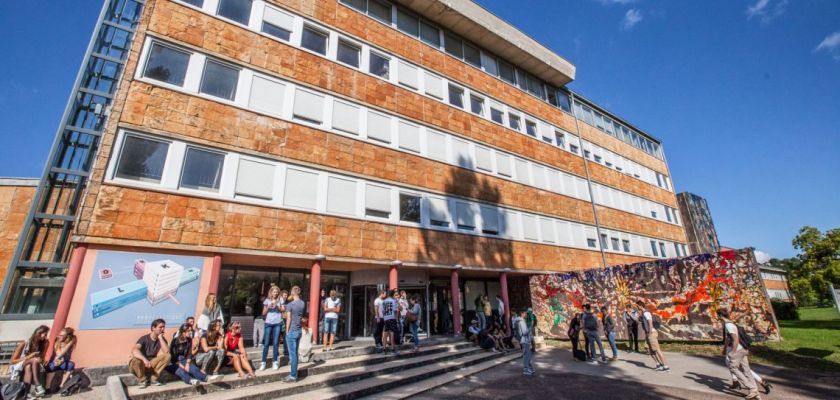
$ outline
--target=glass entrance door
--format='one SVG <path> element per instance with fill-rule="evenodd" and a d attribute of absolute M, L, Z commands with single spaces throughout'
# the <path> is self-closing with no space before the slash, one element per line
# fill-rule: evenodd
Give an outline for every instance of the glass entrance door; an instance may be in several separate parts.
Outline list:
<path fill-rule="evenodd" d="M 355 337 L 367 337 L 372 336 L 373 331 L 372 326 L 374 314 L 373 305 L 374 301 L 378 294 L 378 290 L 376 286 L 372 285 L 364 285 L 362 286 L 354 286 L 351 288 L 352 318 L 351 335 Z"/>

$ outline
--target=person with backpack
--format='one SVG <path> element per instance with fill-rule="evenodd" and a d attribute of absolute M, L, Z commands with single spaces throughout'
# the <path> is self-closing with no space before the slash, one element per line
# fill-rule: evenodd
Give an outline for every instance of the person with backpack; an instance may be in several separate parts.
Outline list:
<path fill-rule="evenodd" d="M 523 352 L 523 375 L 530 376 L 534 374 L 535 370 L 532 361 L 532 353 L 531 349 L 532 343 L 532 332 L 525 319 L 527 316 L 527 310 L 523 309 L 519 314 L 520 318 L 516 320 L 516 324 L 514 327 L 516 338 L 519 342 Z"/>
<path fill-rule="evenodd" d="M 618 351 L 615 340 L 615 321 L 611 315 L 609 305 L 604 305 L 601 310 L 602 312 L 602 322 L 605 335 L 606 336 L 611 347 L 612 355 L 611 361 L 617 360 Z"/>
<path fill-rule="evenodd" d="M 752 339 L 741 326 L 739 326 L 730 320 L 729 310 L 725 308 L 717 309 L 717 314 L 724 324 L 724 333 L 725 353 L 728 358 L 728 366 L 731 374 L 736 377 L 741 386 L 745 387 L 750 391 L 745 399 L 760 399 L 755 378 L 752 371 L 749 366 L 748 356 L 752 341 Z M 765 387 L 768 392 L 770 391 Z"/>
<path fill-rule="evenodd" d="M 598 332 L 598 318 L 592 311 L 590 304 L 585 304 L 584 307 L 583 323 L 585 335 L 589 342 L 588 344 L 589 360 L 590 364 L 598 364 L 598 362 L 595 358 L 595 345 L 597 345 L 600 351 L 601 358 L 599 359 L 603 362 L 607 361 L 599 333 Z"/>
<path fill-rule="evenodd" d="M 658 340 L 658 330 L 661 325 L 658 315 L 655 314 L 656 308 L 652 303 L 648 305 L 648 309 L 643 312 L 641 321 L 643 329 L 646 335 L 646 343 L 651 356 L 657 365 L 655 371 L 666 372 L 671 370 L 667 365 L 665 357 L 660 348 Z"/>
<path fill-rule="evenodd" d="M 623 315 L 628 331 L 628 346 L 631 352 L 639 353 L 639 344 L 638 340 L 639 330 L 639 312 L 633 307 L 631 306 L 624 311 Z"/>

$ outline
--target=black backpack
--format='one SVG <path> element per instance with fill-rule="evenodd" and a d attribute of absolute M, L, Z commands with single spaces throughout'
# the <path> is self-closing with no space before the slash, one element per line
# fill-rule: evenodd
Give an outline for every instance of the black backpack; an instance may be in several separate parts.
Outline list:
<path fill-rule="evenodd" d="M 753 339 L 745 330 L 742 326 L 736 325 L 738 333 L 739 341 L 740 344 L 744 349 L 749 350 L 753 341 Z"/>
<path fill-rule="evenodd" d="M 30 390 L 30 385 L 21 381 L 11 381 L 2 386 L 2 392 L 0 393 L 0 397 L 5 400 L 22 400 L 26 398 Z"/>
<path fill-rule="evenodd" d="M 657 330 L 661 329 L 662 321 L 661 323 L 661 318 L 660 316 L 656 314 L 652 314 L 653 319 L 652 323 L 655 330 Z"/>
<path fill-rule="evenodd" d="M 61 396 L 69 396 L 80 392 L 90 386 L 90 380 L 83 372 L 79 371 L 72 371 L 69 378 L 65 382 L 60 389 Z"/>

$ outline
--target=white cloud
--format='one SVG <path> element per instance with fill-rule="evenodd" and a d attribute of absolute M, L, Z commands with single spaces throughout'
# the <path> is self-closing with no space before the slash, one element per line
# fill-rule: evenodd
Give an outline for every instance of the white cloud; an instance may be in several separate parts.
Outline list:
<path fill-rule="evenodd" d="M 625 5 L 634 3 L 638 0 L 596 0 L 599 2 L 604 5 L 610 5 L 614 4 Z"/>
<path fill-rule="evenodd" d="M 748 19 L 755 17 L 759 18 L 762 23 L 767 23 L 785 13 L 788 2 L 788 0 L 757 0 L 757 2 L 751 6 L 748 6 L 746 13 Z"/>
<path fill-rule="evenodd" d="M 840 31 L 831 34 L 824 38 L 820 43 L 814 50 L 814 52 L 824 51 L 829 53 L 836 61 L 840 61 Z"/>
<path fill-rule="evenodd" d="M 629 30 L 633 28 L 637 24 L 643 20 L 643 15 L 639 10 L 635 9 L 631 9 L 626 12 L 624 17 L 621 23 L 621 29 L 625 30 Z"/>
<path fill-rule="evenodd" d="M 760 264 L 766 263 L 768 261 L 772 258 L 770 254 L 767 253 L 759 250 L 755 250 L 754 252 L 756 259 L 756 261 Z"/>

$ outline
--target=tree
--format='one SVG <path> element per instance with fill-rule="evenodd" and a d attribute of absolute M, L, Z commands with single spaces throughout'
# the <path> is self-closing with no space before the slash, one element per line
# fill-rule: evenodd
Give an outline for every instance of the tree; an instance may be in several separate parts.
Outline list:
<path fill-rule="evenodd" d="M 821 233 L 817 228 L 806 226 L 800 230 L 798 235 L 793 239 L 792 244 L 800 253 L 797 257 L 799 263 L 788 263 L 791 288 L 801 304 L 806 305 L 812 305 L 816 304 L 828 306 L 832 304 L 833 300 L 829 288 L 829 282 L 836 287 L 840 287 L 840 229 L 834 229 Z"/>

